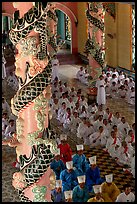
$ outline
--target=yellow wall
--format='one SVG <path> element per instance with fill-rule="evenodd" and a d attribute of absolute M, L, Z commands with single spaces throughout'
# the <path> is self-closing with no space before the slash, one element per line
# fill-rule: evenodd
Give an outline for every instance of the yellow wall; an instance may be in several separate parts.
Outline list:
<path fill-rule="evenodd" d="M 86 55 L 82 52 L 84 52 L 85 42 L 86 44 L 88 34 L 87 33 L 87 20 L 85 12 L 87 8 L 87 3 L 85 2 L 78 2 L 78 52 L 81 54 Z"/>
<path fill-rule="evenodd" d="M 107 35 L 109 33 L 113 35 L 116 34 L 116 36 L 112 39 L 106 35 L 106 47 L 108 48 L 106 52 L 106 60 L 108 64 L 109 65 L 113 67 L 119 66 L 130 70 L 131 64 L 131 18 L 130 14 L 131 10 L 130 11 L 131 7 L 129 4 L 116 3 L 116 17 L 115 22 L 112 17 L 108 15 L 107 11 L 106 13 L 105 20 L 105 24 L 106 28 L 105 31 Z"/>

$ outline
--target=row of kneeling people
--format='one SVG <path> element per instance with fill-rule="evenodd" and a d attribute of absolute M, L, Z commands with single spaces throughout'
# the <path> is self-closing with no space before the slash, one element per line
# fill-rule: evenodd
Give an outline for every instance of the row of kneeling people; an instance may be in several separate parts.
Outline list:
<path fill-rule="evenodd" d="M 77 153 L 73 156 L 72 161 L 68 161 L 66 162 L 61 160 L 60 158 L 61 152 L 61 148 L 57 149 L 57 154 L 56 152 L 55 157 L 51 164 L 51 168 L 55 172 L 56 178 L 56 184 L 55 189 L 51 190 L 51 195 L 53 202 L 134 202 L 135 198 L 134 194 L 131 192 L 131 188 L 129 184 L 124 187 L 124 191 L 122 194 L 119 189 L 113 181 L 113 174 L 106 175 L 105 178 L 101 178 L 100 175 L 100 170 L 96 163 L 96 156 L 91 157 L 87 160 L 84 154 L 83 153 L 83 145 L 77 145 Z M 91 196 L 90 192 L 91 194 L 92 192 L 92 198 Z"/>

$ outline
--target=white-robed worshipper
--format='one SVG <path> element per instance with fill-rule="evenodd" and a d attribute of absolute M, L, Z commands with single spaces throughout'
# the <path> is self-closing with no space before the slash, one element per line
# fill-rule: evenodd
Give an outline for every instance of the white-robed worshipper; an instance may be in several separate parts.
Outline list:
<path fill-rule="evenodd" d="M 116 68 L 113 68 L 112 72 L 112 76 L 114 73 L 118 79 L 119 74 Z"/>
<path fill-rule="evenodd" d="M 59 90 L 55 92 L 57 98 L 60 99 L 62 97 L 63 91 L 62 87 L 59 87 Z"/>
<path fill-rule="evenodd" d="M 75 188 L 74 186 L 73 193 L 73 202 L 80 202 L 84 203 L 82 202 L 87 202 L 87 201 L 89 198 L 89 192 L 87 186 L 85 184 L 86 176 L 84 175 L 80 176 L 77 177 L 78 180 L 78 184 Z"/>
<path fill-rule="evenodd" d="M 128 121 L 127 123 L 125 117 L 121 117 L 121 121 L 118 125 L 117 127 L 120 132 L 123 136 L 124 138 L 128 132 L 128 131 L 130 128 L 129 123 L 128 125 Z"/>
<path fill-rule="evenodd" d="M 79 118 L 83 118 L 84 117 L 89 118 L 89 113 L 84 105 L 81 107 L 81 110 L 79 114 Z"/>
<path fill-rule="evenodd" d="M 9 124 L 7 116 L 7 113 L 2 113 L 2 137 L 4 137 L 6 128 Z"/>
<path fill-rule="evenodd" d="M 71 97 L 76 97 L 77 93 L 78 92 L 76 92 L 74 87 L 72 87 L 70 92 L 69 95 Z"/>
<path fill-rule="evenodd" d="M 104 202 L 104 200 L 101 193 L 102 193 L 101 185 L 94 185 L 93 188 L 93 190 L 95 194 L 95 196 L 89 199 L 87 202 Z"/>
<path fill-rule="evenodd" d="M 112 80 L 111 78 L 110 83 L 111 86 L 114 81 L 117 85 L 118 79 L 114 73 L 112 76 Z"/>
<path fill-rule="evenodd" d="M 86 110 L 88 109 L 88 105 L 87 100 L 84 95 L 81 95 L 81 98 L 79 102 L 80 108 L 82 108 L 82 106 L 85 106 Z"/>
<path fill-rule="evenodd" d="M 131 146 L 134 142 L 135 144 L 135 136 L 132 129 L 131 128 L 128 132 L 128 134 L 125 138 L 125 140 L 127 144 L 131 144 Z"/>
<path fill-rule="evenodd" d="M 131 160 L 131 172 L 134 178 L 135 178 L 135 155 L 134 155 Z"/>
<path fill-rule="evenodd" d="M 62 85 L 63 91 L 63 92 L 67 92 L 70 93 L 71 91 L 70 87 L 69 87 L 67 82 L 64 82 L 63 87 Z"/>
<path fill-rule="evenodd" d="M 113 181 L 113 174 L 108 174 L 110 175 L 105 175 L 106 180 L 105 182 L 101 184 L 102 194 L 102 196 L 105 202 L 115 202 L 117 197 L 120 193 L 120 190 L 119 189 Z"/>
<path fill-rule="evenodd" d="M 81 109 L 79 103 L 77 103 L 79 102 L 75 103 L 75 108 L 74 106 L 73 113 L 75 110 L 78 114 L 79 115 L 81 111 Z"/>
<path fill-rule="evenodd" d="M 101 74 L 104 78 L 105 79 L 106 78 L 106 74 L 105 70 L 102 70 L 102 74 Z"/>
<path fill-rule="evenodd" d="M 128 85 L 128 80 L 125 80 L 123 84 L 124 85 L 126 90 L 129 91 L 130 89 Z"/>
<path fill-rule="evenodd" d="M 135 87 L 135 83 L 132 77 L 131 78 L 130 76 L 128 86 L 130 90 L 132 87 Z"/>
<path fill-rule="evenodd" d="M 15 72 L 10 72 L 10 74 L 8 78 L 7 77 L 7 82 L 9 86 L 13 88 L 13 90 L 17 91 L 19 87 L 19 83 L 17 78 L 14 73 Z"/>
<path fill-rule="evenodd" d="M 81 81 L 84 74 L 84 70 L 82 66 L 81 66 L 77 73 L 76 74 L 76 78 L 80 81 Z"/>
<path fill-rule="evenodd" d="M 89 114 L 90 118 L 89 116 L 90 121 L 94 121 L 94 117 L 96 112 L 98 111 L 98 107 L 97 107 L 95 102 L 93 102 L 90 106 L 89 104 L 87 111 L 88 109 Z"/>
<path fill-rule="evenodd" d="M 103 117 L 103 119 L 107 119 L 109 123 L 110 122 L 113 120 L 113 113 L 109 111 L 111 110 L 107 107 L 105 113 Z"/>
<path fill-rule="evenodd" d="M 5 139 L 11 138 L 13 133 L 17 132 L 16 131 L 15 121 L 12 119 L 10 119 L 9 122 L 8 126 L 6 127 L 4 137 L 5 135 Z"/>
<path fill-rule="evenodd" d="M 112 124 L 111 122 L 112 126 L 116 125 L 117 127 L 118 125 L 121 121 L 120 113 L 118 112 L 116 112 L 113 117 L 112 120 Z"/>
<path fill-rule="evenodd" d="M 103 146 L 101 142 L 101 137 L 102 139 L 104 132 L 103 133 L 103 129 L 104 131 L 103 126 L 100 126 L 98 130 L 99 131 L 97 131 L 90 135 L 89 139 L 91 148 L 94 147 L 99 146 Z"/>
<path fill-rule="evenodd" d="M 106 149 L 110 155 L 110 156 L 114 158 L 117 157 L 117 153 L 116 152 L 119 146 L 120 148 L 121 144 L 121 143 L 119 139 L 116 135 L 113 129 L 111 132 L 111 134 L 107 141 L 106 145 Z"/>
<path fill-rule="evenodd" d="M 112 126 L 112 130 L 114 130 L 114 131 L 116 135 L 116 136 L 120 141 L 121 142 L 124 140 L 125 136 L 123 135 L 122 134 L 118 129 L 116 125 L 114 125 Z"/>
<path fill-rule="evenodd" d="M 120 88 L 121 90 L 122 82 L 120 80 L 118 80 L 116 86 L 119 92 Z"/>
<path fill-rule="evenodd" d="M 2 52 L 2 79 L 5 79 L 7 77 L 5 63 L 6 65 L 6 61 L 4 56 Z"/>
<path fill-rule="evenodd" d="M 128 94 L 127 98 L 127 102 L 131 105 L 135 105 L 135 88 L 133 86 Z"/>
<path fill-rule="evenodd" d="M 63 123 L 63 117 L 66 112 L 66 103 L 64 101 L 62 104 L 62 107 L 58 109 L 58 113 L 57 120 L 58 120 L 61 122 L 59 123 Z"/>
<path fill-rule="evenodd" d="M 131 191 L 131 185 L 129 184 L 125 184 L 123 187 L 124 192 L 120 193 L 117 197 L 115 202 L 135 202 L 135 196 Z"/>
<path fill-rule="evenodd" d="M 59 60 L 57 59 L 57 55 L 54 55 L 52 61 L 51 59 L 52 69 L 52 81 L 54 81 L 56 77 L 57 78 L 59 79 L 59 75 L 58 71 L 59 67 Z"/>
<path fill-rule="evenodd" d="M 97 104 L 100 105 L 105 105 L 106 103 L 106 99 L 105 86 L 105 82 L 102 75 L 100 75 L 99 78 L 100 79 L 96 81 L 97 93 Z"/>
<path fill-rule="evenodd" d="M 92 124 L 90 122 L 88 118 L 86 121 L 86 125 L 84 134 L 83 135 L 84 145 L 89 145 L 90 143 L 89 139 L 90 135 L 94 133 L 95 131 Z"/>
<path fill-rule="evenodd" d="M 105 83 L 105 88 L 107 98 L 109 95 L 110 97 L 110 81 L 109 83 L 108 78 L 106 78 L 104 79 Z"/>
<path fill-rule="evenodd" d="M 85 69 L 85 73 L 84 71 L 82 78 L 81 76 L 81 82 L 86 85 L 90 84 L 89 83 L 88 80 L 89 74 L 87 69 Z"/>
<path fill-rule="evenodd" d="M 125 73 L 124 72 L 125 77 L 122 81 L 123 85 L 126 80 L 127 80 L 128 84 L 129 82 L 129 78 L 127 74 Z"/>
<path fill-rule="evenodd" d="M 109 138 L 111 130 L 111 127 L 110 122 L 109 124 L 107 119 L 103 119 L 103 128 L 104 130 L 103 131 L 104 133 L 101 139 L 102 146 L 105 146 L 107 142 L 108 137 Z"/>
<path fill-rule="evenodd" d="M 116 99 L 118 95 L 118 89 L 116 85 L 116 83 L 117 82 L 113 81 L 110 87 L 110 97 L 114 99 Z"/>
<path fill-rule="evenodd" d="M 59 107 L 59 103 L 57 98 L 56 97 L 53 101 L 53 105 L 52 103 L 50 110 L 51 108 L 52 116 L 53 118 L 57 118 Z"/>
<path fill-rule="evenodd" d="M 125 86 L 123 85 L 120 86 L 122 87 L 118 90 L 118 94 L 119 98 L 124 99 L 126 98 L 127 92 L 125 89 Z"/>
<path fill-rule="evenodd" d="M 112 73 L 111 69 L 112 68 L 108 67 L 106 73 L 106 75 L 109 73 L 111 77 Z"/>
<path fill-rule="evenodd" d="M 81 119 L 78 117 L 78 113 L 75 111 L 74 110 L 72 117 L 71 115 L 71 120 L 69 126 L 71 132 L 75 134 L 77 133 L 77 129 L 80 123 L 81 123 Z"/>
<path fill-rule="evenodd" d="M 11 109 L 9 105 L 4 97 L 2 97 L 2 112 L 6 112 L 8 117 L 11 115 Z"/>
<path fill-rule="evenodd" d="M 75 107 L 75 104 L 72 97 L 69 97 L 69 99 L 68 97 L 69 103 L 68 107 L 72 110 L 70 111 L 73 111 Z"/>
<path fill-rule="evenodd" d="M 69 101 L 67 97 L 66 98 L 66 93 L 62 93 L 62 96 L 59 100 L 59 106 L 61 107 L 63 102 L 65 102 L 67 107 L 69 107 Z"/>
<path fill-rule="evenodd" d="M 125 78 L 125 74 L 124 76 L 123 71 L 120 71 L 118 78 L 118 79 L 120 82 Z"/>
<path fill-rule="evenodd" d="M 108 74 L 107 72 L 106 77 L 109 84 L 110 82 L 112 78 L 112 77 L 109 72 Z"/>
<path fill-rule="evenodd" d="M 98 131 L 99 127 L 99 126 L 103 126 L 103 115 L 100 114 L 98 117 L 98 118 L 93 124 L 94 130 L 97 131 Z"/>
<path fill-rule="evenodd" d="M 66 202 L 73 202 L 72 198 L 73 192 L 72 190 L 68 191 L 64 191 L 65 201 Z"/>
<path fill-rule="evenodd" d="M 72 113 L 70 108 L 68 108 L 70 107 L 66 108 L 66 112 L 64 114 L 62 118 L 63 127 L 68 130 L 70 130 L 70 125 Z"/>
<path fill-rule="evenodd" d="M 103 106 L 101 105 L 97 107 L 99 108 L 98 109 L 95 114 L 94 119 L 96 121 L 98 119 L 99 115 L 103 115 L 104 117 L 105 111 L 104 109 L 103 111 Z"/>
<path fill-rule="evenodd" d="M 81 92 L 80 94 L 77 90 L 77 93 L 75 97 L 73 99 L 75 103 L 79 103 L 81 99 Z"/>
<path fill-rule="evenodd" d="M 53 94 L 56 90 L 57 93 L 59 90 L 58 86 L 58 82 L 56 81 L 52 84 L 51 91 Z"/>
<path fill-rule="evenodd" d="M 79 125 L 77 129 L 77 137 L 79 138 L 83 138 L 84 132 L 85 134 L 85 130 L 87 127 L 86 123 L 87 121 L 87 117 L 86 119 L 85 117 L 81 119 L 82 121 Z"/>

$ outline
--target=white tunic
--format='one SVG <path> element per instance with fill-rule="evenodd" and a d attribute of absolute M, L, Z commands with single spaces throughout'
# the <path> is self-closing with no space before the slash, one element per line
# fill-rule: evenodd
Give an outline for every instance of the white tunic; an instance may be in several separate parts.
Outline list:
<path fill-rule="evenodd" d="M 135 200 L 135 196 L 131 191 L 127 196 L 124 191 L 123 193 L 119 194 L 115 202 L 134 202 Z"/>
<path fill-rule="evenodd" d="M 73 115 L 71 118 L 70 126 L 69 124 L 69 126 L 72 133 L 76 134 L 77 130 L 78 127 L 81 122 L 80 118 L 77 117 L 76 119 Z"/>
<path fill-rule="evenodd" d="M 105 83 L 104 79 L 102 80 L 97 80 L 96 84 L 97 90 L 97 101 L 98 105 L 102 105 L 101 104 L 105 105 L 106 103 L 106 98 L 105 87 Z M 102 86 L 104 87 L 101 87 Z"/>
<path fill-rule="evenodd" d="M 80 71 L 82 70 L 79 70 L 76 75 L 76 78 L 81 81 L 84 74 L 84 70 Z"/>
<path fill-rule="evenodd" d="M 12 137 L 11 133 L 14 133 L 16 130 L 15 125 L 11 126 L 12 125 L 8 125 L 5 130 L 5 137 Z"/>
<path fill-rule="evenodd" d="M 135 90 L 133 93 L 131 90 L 127 98 L 128 103 L 132 105 L 135 105 Z"/>
<path fill-rule="evenodd" d="M 82 122 L 83 123 L 80 123 L 77 129 L 77 137 L 79 138 L 83 138 L 84 132 L 85 134 L 85 130 L 87 126 L 87 125 Z"/>
<path fill-rule="evenodd" d="M 59 120 L 62 124 L 63 122 L 63 117 L 66 112 L 66 109 L 62 108 L 61 107 L 58 111 L 58 113 L 57 120 Z"/>
<path fill-rule="evenodd" d="M 98 131 L 100 126 L 103 126 L 103 120 L 100 121 L 98 120 L 94 122 L 93 125 L 95 131 Z"/>
<path fill-rule="evenodd" d="M 91 147 L 95 147 L 96 146 L 101 145 L 101 136 L 102 136 L 100 132 L 94 132 L 94 133 L 90 135 L 89 139 Z"/>
<path fill-rule="evenodd" d="M 118 118 L 114 116 L 112 119 L 112 126 L 116 125 L 117 127 L 120 122 L 121 124 L 121 118 Z"/>
<path fill-rule="evenodd" d="M 2 56 L 2 79 L 5 79 L 7 75 L 6 72 L 6 68 L 5 67 L 6 61 L 4 56 Z"/>
<path fill-rule="evenodd" d="M 94 133 L 94 129 L 93 126 L 88 127 L 88 125 L 85 129 L 85 131 L 83 135 L 84 144 L 87 145 L 89 145 L 90 141 L 89 139 L 90 135 Z"/>
<path fill-rule="evenodd" d="M 120 122 L 117 127 L 119 131 L 120 131 L 122 135 L 126 135 L 126 133 L 127 131 L 128 133 L 128 131 L 130 128 L 129 124 L 126 122 L 125 123 L 121 122 Z M 126 131 L 125 133 L 125 128 L 126 130 Z"/>

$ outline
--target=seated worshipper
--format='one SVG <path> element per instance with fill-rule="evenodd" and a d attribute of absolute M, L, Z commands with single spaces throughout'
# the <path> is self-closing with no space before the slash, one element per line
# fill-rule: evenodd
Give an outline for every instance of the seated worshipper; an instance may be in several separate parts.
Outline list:
<path fill-rule="evenodd" d="M 103 115 L 99 115 L 97 120 L 93 123 L 93 127 L 95 131 L 98 131 L 99 127 L 102 126 L 103 126 Z"/>
<path fill-rule="evenodd" d="M 75 104 L 72 97 L 69 97 L 68 101 L 69 99 L 69 106 L 67 106 L 71 109 L 72 113 L 75 107 Z"/>
<path fill-rule="evenodd" d="M 88 161 L 87 163 L 86 157 L 83 153 L 83 149 L 84 149 L 83 145 L 76 145 L 77 151 L 78 152 L 74 155 L 72 161 L 73 159 L 73 164 L 75 172 L 76 172 L 77 176 L 85 175 L 86 173 L 86 171 L 89 166 Z"/>
<path fill-rule="evenodd" d="M 70 93 L 71 91 L 70 87 L 68 86 L 67 82 L 64 82 L 64 84 L 62 88 L 63 88 L 63 92 L 65 93 L 66 92 Z"/>
<path fill-rule="evenodd" d="M 81 82 L 86 85 L 88 85 L 89 84 L 88 79 L 89 75 L 90 76 L 87 69 L 85 69 L 85 73 L 84 71 L 82 78 L 81 76 Z"/>
<path fill-rule="evenodd" d="M 102 135 L 101 142 L 102 146 L 106 146 L 107 140 L 109 137 L 111 131 L 111 127 L 110 122 L 109 124 L 107 119 L 103 119 L 103 130 L 104 134 Z"/>
<path fill-rule="evenodd" d="M 115 69 L 117 68 L 113 68 L 112 72 L 112 76 L 114 73 L 118 79 L 119 74 L 117 70 Z"/>
<path fill-rule="evenodd" d="M 124 76 L 123 71 L 120 71 L 118 78 L 119 81 L 121 81 L 125 78 L 125 74 Z"/>
<path fill-rule="evenodd" d="M 56 83 L 55 81 L 52 85 L 51 91 L 52 93 L 57 92 L 59 91 L 58 84 L 57 80 Z"/>
<path fill-rule="evenodd" d="M 125 141 L 123 141 L 122 144 L 122 146 L 118 148 L 116 153 L 117 155 L 117 163 L 120 164 L 124 164 L 130 166 L 131 162 L 131 158 L 133 157 L 133 148 L 132 147 L 127 145 Z"/>
<path fill-rule="evenodd" d="M 108 74 L 107 72 L 106 77 L 108 82 L 110 83 L 110 82 L 112 78 L 112 77 L 109 72 Z"/>
<path fill-rule="evenodd" d="M 80 108 L 82 108 L 82 106 L 85 106 L 86 110 L 88 109 L 88 105 L 87 100 L 86 100 L 84 95 L 81 95 L 81 98 L 79 102 Z"/>
<path fill-rule="evenodd" d="M 91 123 L 89 119 L 86 120 L 86 126 L 88 126 L 84 128 L 83 132 L 83 136 L 82 136 L 84 141 L 84 145 L 89 145 L 90 143 L 89 139 L 90 135 L 94 133 L 95 131 L 92 124 Z"/>
<path fill-rule="evenodd" d="M 132 87 L 130 92 L 129 93 L 127 97 L 127 102 L 132 105 L 135 105 L 135 89 L 136 88 Z"/>
<path fill-rule="evenodd" d="M 6 128 L 7 127 L 9 123 L 8 124 L 7 113 L 3 113 L 2 116 L 2 137 L 4 137 Z"/>
<path fill-rule="evenodd" d="M 130 90 L 132 87 L 135 87 L 135 82 L 134 82 L 132 77 L 130 77 L 129 80 L 128 86 Z"/>
<path fill-rule="evenodd" d="M 58 109 L 58 113 L 57 120 L 59 120 L 60 123 L 63 124 L 63 117 L 66 112 L 66 104 L 67 103 L 63 102 L 61 108 Z"/>
<path fill-rule="evenodd" d="M 7 63 L 5 59 L 3 52 L 2 54 L 2 79 L 5 79 L 7 77 L 5 64 Z"/>
<path fill-rule="evenodd" d="M 11 109 L 9 105 L 4 97 L 2 97 L 2 112 L 7 113 L 7 117 L 9 117 L 11 113 Z"/>
<path fill-rule="evenodd" d="M 118 92 L 119 97 L 123 99 L 127 98 L 126 97 L 127 91 L 125 90 L 125 86 L 123 85 L 121 85 L 121 87 Z"/>
<path fill-rule="evenodd" d="M 98 109 L 95 114 L 94 119 L 96 121 L 98 119 L 99 115 L 103 115 L 104 117 L 105 111 L 103 110 L 103 106 L 101 105 L 102 106 L 98 106 Z"/>
<path fill-rule="evenodd" d="M 95 194 L 95 196 L 89 199 L 87 202 L 104 202 L 104 198 L 103 200 L 102 196 L 101 192 L 102 193 L 101 185 L 94 185 L 93 188 L 93 190 Z"/>
<path fill-rule="evenodd" d="M 110 73 L 108 74 L 112 75 L 112 71 L 111 71 L 110 67 L 108 67 L 106 73 L 106 74 Z"/>
<path fill-rule="evenodd" d="M 80 81 L 81 81 L 84 74 L 84 70 L 83 67 L 80 67 L 80 68 L 76 74 L 76 78 Z"/>
<path fill-rule="evenodd" d="M 71 161 L 72 159 L 72 150 L 70 146 L 67 142 L 67 135 L 61 134 L 60 137 L 61 144 L 58 145 L 58 148 L 60 148 L 60 158 L 64 163 L 64 165 L 67 161 Z"/>
<path fill-rule="evenodd" d="M 127 123 L 125 117 L 121 117 L 121 121 L 118 125 L 118 129 L 121 134 L 122 134 L 123 138 L 125 138 L 125 137 L 128 132 L 128 131 L 130 128 L 129 124 Z"/>
<path fill-rule="evenodd" d="M 71 119 L 69 126 L 71 132 L 75 134 L 77 133 L 77 129 L 80 123 L 81 123 L 81 119 L 78 117 L 78 113 L 75 111 L 74 111 L 72 116 Z"/>
<path fill-rule="evenodd" d="M 112 119 L 112 126 L 116 125 L 117 127 L 118 125 L 121 121 L 120 114 L 119 112 L 116 112 Z"/>
<path fill-rule="evenodd" d="M 98 111 L 98 107 L 97 107 L 95 102 L 92 103 L 92 104 L 88 106 L 88 111 L 91 116 L 92 116 Z"/>
<path fill-rule="evenodd" d="M 74 102 L 79 104 L 81 100 L 81 92 L 80 94 L 77 90 L 77 94 L 76 97 L 72 100 L 74 100 Z"/>
<path fill-rule="evenodd" d="M 62 180 L 56 180 L 56 184 L 55 189 L 51 190 L 51 198 L 53 202 L 65 202 L 64 194 L 62 190 Z"/>
<path fill-rule="evenodd" d="M 106 76 L 105 70 L 102 70 L 102 75 L 104 78 L 105 80 Z"/>
<path fill-rule="evenodd" d="M 59 79 L 59 75 L 58 71 L 59 65 L 59 60 L 57 59 L 57 55 L 54 55 L 52 61 L 51 59 L 52 69 L 52 81 L 54 81 L 56 77 L 57 78 Z"/>
<path fill-rule="evenodd" d="M 125 86 L 125 90 L 128 90 L 126 91 L 130 90 L 128 84 L 128 80 L 125 80 L 123 84 Z"/>
<path fill-rule="evenodd" d="M 63 170 L 66 168 L 63 162 L 60 158 L 60 150 L 58 147 L 57 152 L 54 157 L 54 158 L 50 165 L 50 168 L 54 171 L 56 176 L 56 180 L 60 179 L 60 174 L 62 171 Z"/>
<path fill-rule="evenodd" d="M 110 86 L 112 86 L 112 84 L 114 81 L 117 85 L 118 79 L 114 73 L 112 76 L 112 79 L 110 81 Z"/>
<path fill-rule="evenodd" d="M 106 103 L 106 98 L 105 87 L 105 83 L 104 79 L 102 75 L 100 75 L 98 80 L 96 81 L 96 85 L 95 85 L 97 88 L 97 102 L 98 106 L 101 105 L 105 105 Z"/>
<path fill-rule="evenodd" d="M 102 192 L 102 196 L 105 202 L 115 202 L 117 197 L 120 193 L 120 191 L 116 185 L 113 181 L 113 174 L 110 174 L 105 176 L 106 180 L 106 182 L 102 183 L 101 186 Z"/>
<path fill-rule="evenodd" d="M 75 103 L 75 108 L 74 106 L 73 113 L 75 110 L 78 114 L 79 115 L 81 110 L 80 107 L 79 103 Z"/>
<path fill-rule="evenodd" d="M 69 95 L 69 96 L 73 98 L 74 97 L 76 97 L 77 93 L 74 88 L 75 87 L 72 87 L 70 92 Z"/>
<path fill-rule="evenodd" d="M 49 101 L 49 106 L 51 107 L 53 104 L 55 98 L 57 98 L 55 93 L 53 93 Z"/>
<path fill-rule="evenodd" d="M 89 138 L 91 148 L 92 147 L 94 147 L 102 145 L 103 147 L 103 144 L 101 142 L 102 139 L 100 138 L 102 138 L 104 133 L 103 131 L 103 129 L 104 131 L 103 126 L 100 126 L 97 132 L 95 132 L 92 134 L 91 134 Z"/>
<path fill-rule="evenodd" d="M 53 104 L 51 106 L 52 117 L 55 118 L 57 118 L 58 114 L 59 106 L 59 102 L 57 98 L 56 98 L 54 99 L 53 100 Z"/>
<path fill-rule="evenodd" d="M 53 93 L 55 93 L 57 98 L 60 99 L 62 97 L 63 91 L 62 87 L 59 87 L 59 90 L 55 92 Z"/>
<path fill-rule="evenodd" d="M 127 74 L 125 72 L 124 75 L 125 77 L 122 81 L 123 85 L 125 81 L 129 82 L 129 78 Z"/>
<path fill-rule="evenodd" d="M 83 176 L 79 176 L 77 177 L 78 181 L 79 184 L 75 187 L 74 186 L 73 193 L 73 197 L 72 195 L 73 201 L 74 202 L 80 202 L 84 203 L 82 202 L 87 202 L 87 201 L 89 198 L 89 194 L 88 189 L 85 184 L 85 181 L 86 177 L 84 174 Z"/>
<path fill-rule="evenodd" d="M 116 156 L 117 158 L 117 151 L 118 147 L 122 146 L 121 145 L 121 142 L 120 141 L 117 137 L 114 131 L 112 129 L 111 134 L 111 135 L 108 139 L 106 144 L 106 148 L 111 157 L 115 158 Z"/>
<path fill-rule="evenodd" d="M 67 107 L 69 107 L 69 101 L 67 97 L 66 93 L 62 93 L 62 96 L 59 100 L 59 106 L 61 107 L 63 102 L 65 102 Z"/>
<path fill-rule="evenodd" d="M 82 121 L 79 125 L 77 129 L 77 137 L 79 138 L 83 138 L 84 132 L 85 134 L 85 129 L 87 128 L 86 121 L 87 123 L 86 119 L 87 121 L 86 117 L 85 117 L 81 119 Z"/>
<path fill-rule="evenodd" d="M 123 186 L 124 192 L 120 193 L 117 197 L 115 202 L 135 202 L 135 196 L 131 191 L 131 185 L 130 184 L 126 184 Z"/>
<path fill-rule="evenodd" d="M 106 96 L 110 96 L 110 81 L 109 83 L 108 78 L 106 78 L 104 79 L 105 83 L 105 86 Z"/>
<path fill-rule="evenodd" d="M 116 136 L 120 141 L 121 143 L 124 139 L 124 138 L 120 131 L 118 129 L 116 125 L 112 126 L 112 129 L 116 135 Z"/>
<path fill-rule="evenodd" d="M 8 139 L 12 137 L 12 134 L 16 132 L 16 130 L 15 121 L 11 119 L 10 121 L 9 119 L 9 124 L 6 128 L 5 130 L 5 134 L 3 135 L 5 135 L 5 139 Z"/>
<path fill-rule="evenodd" d="M 7 82 L 10 87 L 11 87 L 16 91 L 17 91 L 19 87 L 19 83 L 17 78 L 13 72 L 10 72 L 10 76 L 7 78 Z"/>
<path fill-rule="evenodd" d="M 134 142 L 135 144 L 135 136 L 132 129 L 131 128 L 128 132 L 128 134 L 125 139 L 125 141 L 127 144 L 131 144 L 131 146 Z"/>
<path fill-rule="evenodd" d="M 65 110 L 67 111 L 65 112 L 63 117 L 62 118 L 63 127 L 66 129 L 69 129 L 70 124 L 71 120 L 72 112 L 71 114 L 71 109 L 69 107 Z"/>
<path fill-rule="evenodd" d="M 118 92 L 121 88 L 122 84 L 122 82 L 118 80 L 116 85 Z"/>
<path fill-rule="evenodd" d="M 111 98 L 114 98 L 112 99 L 117 98 L 118 89 L 117 88 L 116 83 L 117 82 L 113 81 L 111 86 L 110 87 L 110 94 Z"/>
<path fill-rule="evenodd" d="M 79 118 L 83 118 L 84 117 L 89 118 L 89 114 L 85 106 L 83 105 L 81 108 L 81 110 L 79 114 Z"/>
<path fill-rule="evenodd" d="M 86 185 L 88 188 L 89 192 L 93 192 L 92 186 L 95 185 L 96 185 L 100 184 L 104 182 L 104 178 L 103 180 L 100 176 L 100 170 L 96 164 L 96 156 L 91 157 L 89 158 L 90 166 L 87 170 L 86 173 Z"/>
<path fill-rule="evenodd" d="M 73 191 L 64 191 L 65 201 L 66 202 L 73 202 L 72 197 Z"/>
<path fill-rule="evenodd" d="M 62 87 L 61 88 L 64 86 L 63 85 L 61 80 L 59 80 L 58 84 L 58 88 Z"/>
<path fill-rule="evenodd" d="M 60 176 L 60 180 L 62 180 L 63 193 L 64 191 L 73 190 L 74 187 L 78 185 L 76 172 L 74 171 L 73 166 L 73 161 L 68 161 L 70 162 L 66 162 L 66 168 L 68 169 L 64 169 L 61 173 Z"/>
<path fill-rule="evenodd" d="M 103 119 L 107 119 L 109 123 L 113 120 L 113 116 L 112 111 L 111 113 L 109 108 L 106 108 L 105 115 L 104 113 Z"/>

